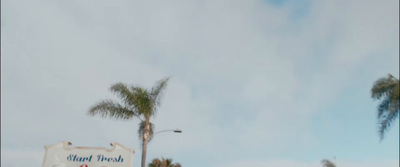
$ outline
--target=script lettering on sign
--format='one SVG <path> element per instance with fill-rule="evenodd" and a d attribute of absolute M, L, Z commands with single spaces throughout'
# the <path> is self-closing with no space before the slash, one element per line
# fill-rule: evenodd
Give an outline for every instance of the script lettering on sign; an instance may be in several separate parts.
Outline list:
<path fill-rule="evenodd" d="M 44 161 L 42 167 L 132 167 L 132 159 L 134 151 L 133 149 L 126 148 L 118 143 L 112 143 L 113 148 L 109 149 L 100 147 L 69 147 L 71 143 L 69 142 L 61 142 L 54 145 L 45 146 L 46 151 Z"/>

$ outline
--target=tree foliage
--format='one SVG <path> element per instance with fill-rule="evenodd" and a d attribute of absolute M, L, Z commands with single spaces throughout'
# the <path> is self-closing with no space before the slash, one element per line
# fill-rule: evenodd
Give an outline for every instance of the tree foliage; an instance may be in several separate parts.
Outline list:
<path fill-rule="evenodd" d="M 181 164 L 177 163 L 172 163 L 172 159 L 166 159 L 162 158 L 161 160 L 156 158 L 154 159 L 153 159 L 151 163 L 147 166 L 150 167 L 181 167 Z"/>
<path fill-rule="evenodd" d="M 377 113 L 379 128 L 379 134 L 381 139 L 383 139 L 385 133 L 390 127 L 393 122 L 398 118 L 399 112 L 400 101 L 399 94 L 400 89 L 399 88 L 399 80 L 389 74 L 387 77 L 385 77 L 381 78 L 374 82 L 373 86 L 371 90 L 371 96 L 372 98 L 377 100 L 381 100 L 380 104 L 378 106 L 378 115 Z"/>
<path fill-rule="evenodd" d="M 323 167 L 336 167 L 336 165 L 332 162 L 329 160 L 325 159 L 320 162 L 323 164 Z"/>
<path fill-rule="evenodd" d="M 147 147 L 147 143 L 152 139 L 154 126 L 150 121 L 150 118 L 156 114 L 158 108 L 161 104 L 161 98 L 164 91 L 167 85 L 169 78 L 165 78 L 157 82 L 155 86 L 149 90 L 138 86 L 129 86 L 123 83 L 117 83 L 111 86 L 110 91 L 117 95 L 121 101 L 110 100 L 110 99 L 103 100 L 90 107 L 88 114 L 92 116 L 97 115 L 104 117 L 108 117 L 112 118 L 128 120 L 134 118 L 140 119 L 139 128 L 138 132 L 139 136 L 142 140 L 142 167 L 145 167 L 145 163 Z"/>

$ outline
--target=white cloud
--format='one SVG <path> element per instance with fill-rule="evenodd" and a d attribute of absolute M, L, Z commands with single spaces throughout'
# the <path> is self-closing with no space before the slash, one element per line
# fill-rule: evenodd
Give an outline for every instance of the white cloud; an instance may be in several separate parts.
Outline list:
<path fill-rule="evenodd" d="M 15 0 L 2 2 L 6 7 L 2 12 L 2 147 L 35 150 L 32 152 L 44 152 L 43 146 L 68 139 L 75 145 L 103 146 L 114 140 L 136 149 L 134 163 L 139 161 L 140 149 L 137 134 L 137 121 L 119 121 L 88 117 L 86 112 L 90 105 L 104 98 L 115 98 L 107 91 L 110 85 L 118 81 L 151 87 L 155 81 L 167 76 L 172 76 L 161 108 L 155 120 L 157 130 L 181 128 L 184 134 L 160 134 L 150 144 L 148 158 L 163 155 L 174 157 L 185 157 L 181 153 L 190 150 L 216 157 L 221 156 L 225 160 L 211 159 L 213 165 L 224 162 L 231 155 L 238 158 L 241 154 L 271 148 L 277 152 L 284 153 L 296 146 L 301 147 L 312 146 L 319 141 L 309 129 L 310 116 L 328 106 L 340 91 L 353 82 L 364 62 L 383 50 L 398 48 L 398 21 L 398 2 L 392 1 L 356 1 L 313 1 L 309 13 L 294 22 L 290 20 L 291 5 L 275 8 L 261 1 L 138 1 L 122 0 L 111 3 L 107 1 L 50 1 L 44 0 L 36 2 Z M 256 166 L 296 166 L 319 165 L 285 160 L 274 162 L 238 162 L 239 166 L 247 163 Z M 189 160 L 176 159 L 184 164 L 190 164 Z M 393 59 L 391 55 L 382 55 L 382 58 Z M 28 156 L 26 151 L 20 151 L 21 156 Z M 11 156 L 5 163 L 11 165 Z M 14 150 L 12 155 L 17 155 L 19 151 Z"/>

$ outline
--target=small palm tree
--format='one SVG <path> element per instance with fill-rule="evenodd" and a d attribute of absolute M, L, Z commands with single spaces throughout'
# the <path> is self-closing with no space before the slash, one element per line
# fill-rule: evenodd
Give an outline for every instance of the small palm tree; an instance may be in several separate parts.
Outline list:
<path fill-rule="evenodd" d="M 329 160 L 325 159 L 320 162 L 323 164 L 323 167 L 336 167 L 336 165 L 332 162 Z"/>
<path fill-rule="evenodd" d="M 160 104 L 160 101 L 163 90 L 166 88 L 167 82 L 169 78 L 159 80 L 156 84 L 151 90 L 136 86 L 132 86 L 128 87 L 126 84 L 120 83 L 115 84 L 111 86 L 110 90 L 114 93 L 118 95 L 122 103 L 112 100 L 104 100 L 92 106 L 89 110 L 89 115 L 100 115 L 103 117 L 107 117 L 127 120 L 135 117 L 140 120 L 138 134 L 142 141 L 142 159 L 141 166 L 145 167 L 146 159 L 147 143 L 152 139 L 154 126 L 150 121 L 150 118 L 156 114 L 157 108 Z"/>
<path fill-rule="evenodd" d="M 374 99 L 378 99 L 378 100 L 382 99 L 382 100 L 378 107 L 378 114 L 379 130 L 380 138 L 383 139 L 385 133 L 394 121 L 398 118 L 399 112 L 400 99 L 399 94 L 399 80 L 389 74 L 387 77 L 381 78 L 376 81 L 375 82 L 371 90 L 373 100 Z"/>
<path fill-rule="evenodd" d="M 182 166 L 178 163 L 174 163 L 173 165 L 172 160 L 173 159 L 166 159 L 162 158 L 161 160 L 156 158 L 154 159 L 153 159 L 151 163 L 147 166 L 150 167 L 180 167 Z"/>

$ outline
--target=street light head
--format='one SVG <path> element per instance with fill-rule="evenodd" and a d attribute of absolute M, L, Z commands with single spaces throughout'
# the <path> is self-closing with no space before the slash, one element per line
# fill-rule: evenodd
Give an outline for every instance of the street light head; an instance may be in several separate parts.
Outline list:
<path fill-rule="evenodd" d="M 182 130 L 174 130 L 174 133 L 182 133 Z"/>

